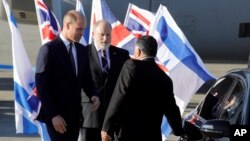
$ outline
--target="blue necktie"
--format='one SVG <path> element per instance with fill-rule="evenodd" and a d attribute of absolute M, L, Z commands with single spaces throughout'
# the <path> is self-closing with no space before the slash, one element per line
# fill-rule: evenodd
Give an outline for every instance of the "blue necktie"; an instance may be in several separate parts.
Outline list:
<path fill-rule="evenodd" d="M 108 67 L 108 62 L 106 54 L 106 51 L 105 50 L 101 51 L 102 53 L 101 57 L 102 63 L 102 69 L 104 73 L 108 74 L 109 66 Z"/>
<path fill-rule="evenodd" d="M 68 45 L 70 46 L 69 50 L 69 54 L 72 65 L 75 73 L 76 73 L 76 69 L 74 57 L 72 50 L 72 48 L 73 44 L 71 43 Z"/>

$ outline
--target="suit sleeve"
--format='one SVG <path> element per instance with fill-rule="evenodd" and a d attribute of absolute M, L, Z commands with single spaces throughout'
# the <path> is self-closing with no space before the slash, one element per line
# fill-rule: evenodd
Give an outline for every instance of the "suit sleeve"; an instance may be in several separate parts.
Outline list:
<path fill-rule="evenodd" d="M 49 56 L 48 46 L 42 46 L 39 51 L 38 56 L 36 62 L 36 69 L 35 80 L 36 86 L 38 93 L 40 99 L 42 104 L 42 110 L 44 110 L 42 114 L 44 114 L 42 121 L 43 120 L 47 121 L 49 120 L 53 117 L 58 114 L 56 111 L 56 106 L 53 101 L 53 94 L 50 94 L 48 88 L 49 90 L 49 68 L 50 70 L 49 63 L 50 63 Z"/>
<path fill-rule="evenodd" d="M 94 81 L 92 76 L 90 68 L 88 55 L 87 53 L 87 49 L 86 47 L 82 47 L 83 51 L 84 60 L 86 60 L 85 63 L 84 70 L 82 87 L 87 96 L 90 98 L 93 96 L 98 96 Z"/>
<path fill-rule="evenodd" d="M 130 87 L 133 82 L 134 73 L 135 67 L 132 62 L 131 60 L 127 60 L 122 69 L 118 79 L 110 102 L 106 113 L 103 125 L 102 130 L 107 132 L 111 135 L 114 130 L 115 126 L 114 124 L 119 117 L 119 113 L 123 112 L 122 111 L 118 111 L 122 109 L 121 107 L 123 103 L 125 97 Z"/>
<path fill-rule="evenodd" d="M 167 118 L 168 122 L 172 129 L 174 135 L 179 136 L 185 133 L 182 127 L 182 121 L 180 112 L 179 108 L 176 103 L 173 91 L 173 84 L 171 79 L 169 78 L 168 84 L 166 85 L 168 92 L 163 96 L 167 96 L 166 97 L 161 99 L 163 100 L 167 100 L 167 103 L 166 101 L 162 101 L 162 103 L 165 103 L 164 108 L 164 113 Z"/>

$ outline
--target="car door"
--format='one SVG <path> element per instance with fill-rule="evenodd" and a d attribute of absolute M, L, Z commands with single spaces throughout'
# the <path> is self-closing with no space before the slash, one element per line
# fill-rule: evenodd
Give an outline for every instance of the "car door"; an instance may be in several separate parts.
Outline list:
<path fill-rule="evenodd" d="M 240 124 L 240 123 L 242 119 L 243 106 L 244 98 L 244 92 L 242 83 L 239 80 L 235 82 L 232 92 L 228 94 L 225 98 L 226 99 L 222 102 L 222 106 L 218 115 L 218 119 L 225 119 L 229 121 L 231 125 L 236 124 Z"/>
<path fill-rule="evenodd" d="M 243 106 L 244 98 L 244 86 L 242 81 L 239 77 L 232 75 L 228 75 L 218 80 L 215 84 L 210 90 L 208 94 L 210 94 L 210 96 L 205 99 L 200 115 L 205 118 L 208 119 L 225 119 L 229 121 L 231 125 L 235 124 L 239 124 L 242 119 Z M 203 141 L 211 141 L 214 140 L 206 136 L 203 136 Z M 224 138 L 216 139 L 216 141 L 229 141 L 229 138 Z M 205 114 L 204 112 L 209 112 Z"/>

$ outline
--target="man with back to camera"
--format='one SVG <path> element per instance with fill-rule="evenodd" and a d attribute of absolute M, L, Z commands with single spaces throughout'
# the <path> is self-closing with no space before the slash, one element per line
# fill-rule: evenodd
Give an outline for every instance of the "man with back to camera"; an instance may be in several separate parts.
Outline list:
<path fill-rule="evenodd" d="M 181 115 L 178 107 L 176 104 L 173 92 L 173 84 L 171 79 L 158 66 L 154 60 L 157 52 L 157 41 L 151 36 L 143 36 L 137 40 L 134 53 L 134 59 L 131 59 L 125 62 L 120 74 L 106 113 L 101 133 L 102 137 L 102 141 L 112 141 L 111 135 L 113 134 L 114 123 L 120 118 L 121 129 L 118 137 L 119 141 L 162 141 L 161 126 L 163 116 L 166 116 L 171 127 L 174 135 L 179 136 L 185 136 L 182 126 Z"/>

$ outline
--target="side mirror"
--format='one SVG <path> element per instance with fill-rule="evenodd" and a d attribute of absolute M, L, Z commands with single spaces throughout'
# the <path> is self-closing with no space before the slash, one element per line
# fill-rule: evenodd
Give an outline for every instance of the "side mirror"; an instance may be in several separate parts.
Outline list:
<path fill-rule="evenodd" d="M 200 131 L 210 137 L 214 138 L 229 137 L 230 135 L 230 123 L 226 120 L 209 120 L 205 122 L 201 125 Z"/>

